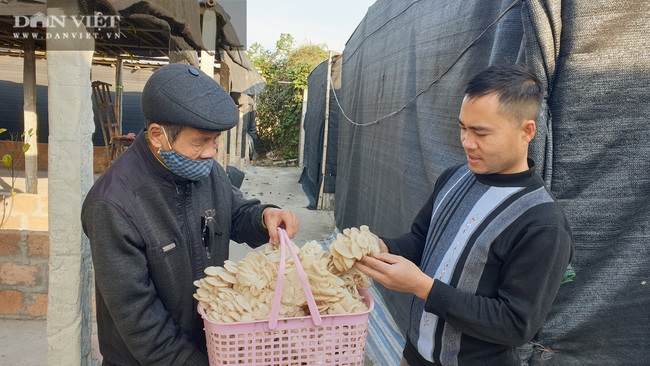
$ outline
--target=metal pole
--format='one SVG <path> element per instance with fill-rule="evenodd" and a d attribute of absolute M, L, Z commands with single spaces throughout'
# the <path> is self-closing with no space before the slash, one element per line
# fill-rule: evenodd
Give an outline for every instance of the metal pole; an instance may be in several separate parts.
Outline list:
<path fill-rule="evenodd" d="M 304 127 L 305 117 L 307 109 L 308 97 L 308 89 L 303 90 L 303 95 L 302 110 L 300 127 L 299 144 L 299 157 L 298 166 L 303 168 L 304 158 L 305 131 Z"/>
<path fill-rule="evenodd" d="M 123 70 L 124 60 L 121 55 L 117 56 L 116 69 L 116 77 L 115 84 L 116 82 L 115 93 L 115 100 L 114 111 L 115 121 L 117 125 L 116 130 L 117 136 L 122 136 L 123 132 L 122 128 L 123 92 L 124 85 L 123 84 Z"/>
<path fill-rule="evenodd" d="M 321 181 L 319 190 L 319 194 L 317 208 L 319 210 L 321 210 L 323 205 L 323 195 L 325 179 L 327 156 L 328 139 L 329 117 L 330 92 L 331 80 L 332 58 L 332 51 L 329 52 L 328 61 L 326 89 L 325 116 L 323 148 L 321 170 Z"/>

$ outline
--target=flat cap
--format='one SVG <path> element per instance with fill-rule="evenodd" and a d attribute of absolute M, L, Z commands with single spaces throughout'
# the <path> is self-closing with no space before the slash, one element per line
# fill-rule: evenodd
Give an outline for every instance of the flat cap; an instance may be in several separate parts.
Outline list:
<path fill-rule="evenodd" d="M 144 117 L 151 122 L 175 125 L 188 126 L 209 131 L 222 131 L 230 129 L 238 123 L 239 115 L 237 107 L 230 96 L 215 80 L 196 68 L 185 64 L 167 64 L 154 72 L 145 85 L 142 94 L 141 106 Z"/>

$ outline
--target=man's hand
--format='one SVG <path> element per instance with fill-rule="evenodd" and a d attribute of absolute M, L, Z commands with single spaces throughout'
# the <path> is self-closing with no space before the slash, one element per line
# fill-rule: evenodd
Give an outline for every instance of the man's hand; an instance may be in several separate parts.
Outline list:
<path fill-rule="evenodd" d="M 299 228 L 299 221 L 296 215 L 292 211 L 269 207 L 263 212 L 263 219 L 269 233 L 270 243 L 275 244 L 281 243 L 279 237 L 277 230 L 278 227 L 285 229 L 289 238 L 294 238 Z"/>
<path fill-rule="evenodd" d="M 420 298 L 426 300 L 434 283 L 433 279 L 424 273 L 413 263 L 403 257 L 381 252 L 370 256 L 366 255 L 359 261 L 355 262 L 355 267 L 365 274 L 386 287 L 386 288 L 400 292 L 408 292 L 413 293 Z"/>

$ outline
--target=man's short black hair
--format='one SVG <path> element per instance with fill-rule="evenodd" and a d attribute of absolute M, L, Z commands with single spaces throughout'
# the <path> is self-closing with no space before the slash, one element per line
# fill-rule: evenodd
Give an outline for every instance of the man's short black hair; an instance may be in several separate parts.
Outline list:
<path fill-rule="evenodd" d="M 524 66 L 516 64 L 507 64 L 505 65 L 492 65 L 477 74 L 467 82 L 465 90 L 466 97 L 470 99 L 478 98 L 490 94 L 496 94 L 500 103 L 500 111 L 515 118 L 519 122 L 526 120 L 536 120 L 539 114 L 543 96 L 543 89 L 541 83 L 534 73 Z"/>

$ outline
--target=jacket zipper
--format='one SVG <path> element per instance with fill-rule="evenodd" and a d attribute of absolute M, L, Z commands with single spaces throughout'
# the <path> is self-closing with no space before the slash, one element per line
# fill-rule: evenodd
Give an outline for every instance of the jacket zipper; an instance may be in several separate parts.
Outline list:
<path fill-rule="evenodd" d="M 188 240 L 188 249 L 190 258 L 192 277 L 193 282 L 198 279 L 197 272 L 197 267 L 194 255 L 194 247 L 193 236 L 190 227 L 187 212 L 187 203 L 190 198 L 191 192 L 191 183 L 188 183 L 185 188 L 185 191 L 183 197 L 183 216 L 185 223 Z M 196 324 L 201 322 L 198 311 L 193 311 L 191 317 L 192 315 L 192 324 Z M 193 303 L 196 305 L 196 302 Z"/>
<path fill-rule="evenodd" d="M 190 260 L 192 272 L 192 277 L 193 281 L 198 279 L 196 275 L 197 270 L 194 255 L 194 247 L 193 236 L 190 229 L 189 221 L 187 213 L 187 201 L 190 194 L 190 184 L 187 184 L 185 188 L 185 193 L 184 191 L 182 206 L 183 204 L 183 217 L 185 222 L 186 232 L 188 239 L 188 249 Z"/>

